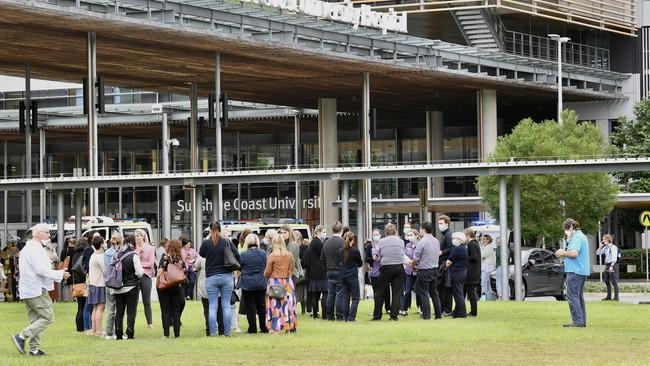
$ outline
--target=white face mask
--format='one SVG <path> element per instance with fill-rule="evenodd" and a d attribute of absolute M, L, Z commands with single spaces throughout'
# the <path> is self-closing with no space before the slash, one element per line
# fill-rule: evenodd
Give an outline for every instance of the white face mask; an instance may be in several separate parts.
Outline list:
<path fill-rule="evenodd" d="M 457 239 L 453 239 L 452 242 L 454 246 L 460 246 L 462 243 L 463 242 Z"/>
<path fill-rule="evenodd" d="M 323 241 L 327 238 L 327 236 L 326 232 L 322 232 L 319 234 L 319 238 Z"/>
<path fill-rule="evenodd" d="M 405 235 L 409 235 L 411 231 L 411 228 L 404 228 L 403 231 Z"/>
<path fill-rule="evenodd" d="M 49 239 L 45 239 L 42 241 L 42 245 L 45 247 L 49 246 L 51 242 L 51 240 Z"/>
<path fill-rule="evenodd" d="M 407 238 L 407 239 L 410 243 L 414 243 L 418 240 L 417 239 L 415 236 L 411 235 L 410 234 Z"/>
<path fill-rule="evenodd" d="M 441 232 L 446 231 L 447 229 L 447 225 L 445 224 L 439 224 L 438 227 Z"/>
<path fill-rule="evenodd" d="M 372 241 L 376 241 L 376 242 L 380 240 L 382 238 L 378 235 L 374 235 L 372 239 L 374 240 Z"/>

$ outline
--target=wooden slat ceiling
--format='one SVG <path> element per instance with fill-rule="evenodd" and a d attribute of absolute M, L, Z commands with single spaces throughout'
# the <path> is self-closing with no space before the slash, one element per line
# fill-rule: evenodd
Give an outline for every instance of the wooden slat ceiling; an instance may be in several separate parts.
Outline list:
<path fill-rule="evenodd" d="M 252 41 L 245 41 L 200 30 L 188 29 L 175 25 L 88 13 L 82 11 L 70 12 L 48 7 L 26 6 L 24 1 L 0 0 L 0 73 L 22 76 L 26 62 L 31 64 L 33 78 L 78 82 L 86 74 L 86 31 L 97 32 L 97 69 L 109 85 L 188 94 L 188 83 L 198 83 L 202 96 L 212 91 L 214 83 L 214 54 L 219 51 L 222 56 L 222 90 L 228 91 L 230 99 L 317 109 L 318 97 L 337 97 L 340 111 L 356 112 L 360 104 L 362 71 L 371 73 L 372 104 L 399 113 L 415 113 L 429 109 L 462 108 L 475 103 L 475 91 L 481 89 L 498 89 L 500 97 L 515 103 L 533 99 L 543 103 L 551 103 L 556 99 L 553 87 L 543 89 L 526 84 L 445 72 L 415 70 L 412 66 L 371 62 L 351 55 L 327 55 L 298 48 Z M 585 100 L 584 94 L 567 90 L 565 100 Z"/>

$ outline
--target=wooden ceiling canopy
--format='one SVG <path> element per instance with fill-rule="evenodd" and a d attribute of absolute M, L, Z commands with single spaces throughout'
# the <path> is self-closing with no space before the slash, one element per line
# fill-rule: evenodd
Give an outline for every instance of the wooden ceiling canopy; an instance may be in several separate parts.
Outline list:
<path fill-rule="evenodd" d="M 26 6 L 22 1 L 0 0 L 0 74 L 23 76 L 25 64 L 30 63 L 33 78 L 75 82 L 80 82 L 86 71 L 86 32 L 93 31 L 97 33 L 97 70 L 107 84 L 140 89 L 189 94 L 189 83 L 197 83 L 201 94 L 206 95 L 214 89 L 214 54 L 220 52 L 222 60 L 222 90 L 228 92 L 230 99 L 307 108 L 317 108 L 318 97 L 337 97 L 340 111 L 356 112 L 360 106 L 363 72 L 370 72 L 371 90 L 371 103 L 382 108 L 412 112 L 438 108 L 456 108 L 475 103 L 475 90 L 497 89 L 501 98 L 511 98 L 513 102 L 531 100 L 549 103 L 555 99 L 554 86 L 538 86 L 476 75 L 420 69 L 408 64 L 371 61 L 352 55 L 323 53 L 285 45 L 246 40 L 177 25 L 90 13 L 78 9 L 64 10 Z M 565 101 L 584 100 L 584 95 L 570 91 L 565 92 Z"/>

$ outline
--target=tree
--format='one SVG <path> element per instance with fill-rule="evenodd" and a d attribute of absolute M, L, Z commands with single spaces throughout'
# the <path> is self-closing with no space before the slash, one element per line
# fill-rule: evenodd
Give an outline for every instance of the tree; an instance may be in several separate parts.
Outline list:
<path fill-rule="evenodd" d="M 619 124 L 610 136 L 610 143 L 617 148 L 619 153 L 632 156 L 646 156 L 650 155 L 650 99 L 644 99 L 636 104 L 634 108 L 634 119 L 630 120 L 624 117 L 619 118 Z M 641 193 L 650 192 L 650 172 L 624 172 L 614 174 L 620 185 L 623 191 L 631 193 Z"/>
<path fill-rule="evenodd" d="M 572 217 L 580 223 L 585 232 L 597 232 L 598 222 L 612 210 L 618 193 L 618 188 L 611 176 L 605 173 L 587 173 L 585 174 L 564 174 L 524 175 L 520 177 L 521 191 L 521 206 L 522 238 L 536 240 L 544 239 L 554 241 L 563 237 L 561 225 L 566 217 Z M 535 160 L 594 158 L 606 156 L 611 149 L 598 127 L 591 123 L 578 124 L 576 113 L 568 110 L 563 112 L 563 125 L 551 120 L 536 123 L 530 119 L 524 119 L 513 130 L 511 134 L 499 138 L 495 151 L 488 157 L 487 161 Z M 483 176 L 478 179 L 477 188 L 495 217 L 499 217 L 499 176 Z M 512 207 L 512 178 L 507 176 L 508 192 L 508 207 Z M 512 222 L 512 210 L 508 209 L 509 222 Z"/>

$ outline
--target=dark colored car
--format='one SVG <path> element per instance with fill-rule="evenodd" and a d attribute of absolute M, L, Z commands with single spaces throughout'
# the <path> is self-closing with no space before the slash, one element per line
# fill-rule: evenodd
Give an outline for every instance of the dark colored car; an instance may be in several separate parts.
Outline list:
<path fill-rule="evenodd" d="M 555 296 L 557 300 L 566 300 L 566 277 L 562 260 L 549 250 L 538 248 L 522 248 L 522 289 L 523 297 Z M 511 298 L 514 298 L 514 266 L 510 264 L 510 271 L 509 281 Z M 496 294 L 496 273 L 491 274 L 491 286 Z"/>

